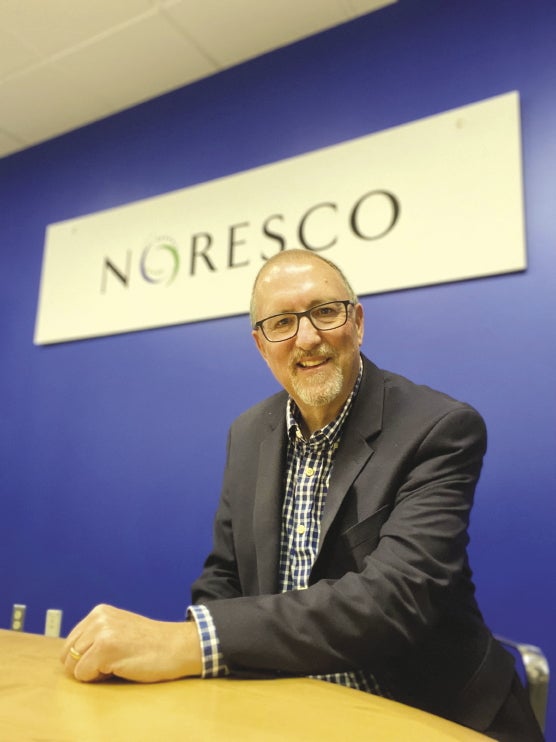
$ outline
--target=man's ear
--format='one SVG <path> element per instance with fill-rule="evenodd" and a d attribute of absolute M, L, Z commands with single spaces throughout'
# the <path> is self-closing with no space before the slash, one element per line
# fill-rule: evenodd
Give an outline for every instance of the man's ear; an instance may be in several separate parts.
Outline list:
<path fill-rule="evenodd" d="M 358 303 L 354 306 L 355 318 L 355 322 L 358 336 L 359 346 L 361 346 L 363 341 L 364 333 L 364 313 L 362 305 Z"/>
<path fill-rule="evenodd" d="M 261 336 L 261 334 L 258 330 L 254 329 L 251 334 L 254 340 L 256 346 L 264 360 L 267 361 L 266 349 L 265 346 L 264 341 Z"/>

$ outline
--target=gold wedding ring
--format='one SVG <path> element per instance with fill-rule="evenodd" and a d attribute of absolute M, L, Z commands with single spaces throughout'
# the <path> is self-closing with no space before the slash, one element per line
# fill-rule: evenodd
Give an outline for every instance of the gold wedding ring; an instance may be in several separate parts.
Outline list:
<path fill-rule="evenodd" d="M 71 646 L 69 650 L 70 655 L 75 661 L 79 661 L 81 659 L 82 655 L 81 653 L 76 650 L 74 646 Z"/>

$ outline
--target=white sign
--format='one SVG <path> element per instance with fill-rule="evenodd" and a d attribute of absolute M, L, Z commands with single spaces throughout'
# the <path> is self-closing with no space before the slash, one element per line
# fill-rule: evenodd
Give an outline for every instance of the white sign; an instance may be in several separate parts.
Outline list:
<path fill-rule="evenodd" d="M 301 247 L 318 252 L 340 265 L 360 295 L 523 270 L 526 266 L 522 188 L 519 99 L 514 92 L 290 159 L 153 198 L 52 225 L 47 228 L 34 342 L 41 344 L 119 333 L 248 312 L 252 281 L 265 260 L 282 249 Z"/>

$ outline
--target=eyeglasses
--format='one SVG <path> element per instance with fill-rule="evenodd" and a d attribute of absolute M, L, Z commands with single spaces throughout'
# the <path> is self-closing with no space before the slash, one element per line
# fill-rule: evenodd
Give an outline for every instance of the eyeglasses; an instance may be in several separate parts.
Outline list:
<path fill-rule="evenodd" d="M 270 342 L 280 342 L 293 338 L 298 333 L 301 317 L 307 317 L 315 329 L 322 331 L 336 329 L 344 325 L 347 321 L 349 306 L 356 306 L 352 300 L 339 300 L 317 305 L 303 312 L 290 312 L 273 315 L 255 323 L 254 329 L 260 329 L 266 339 Z"/>

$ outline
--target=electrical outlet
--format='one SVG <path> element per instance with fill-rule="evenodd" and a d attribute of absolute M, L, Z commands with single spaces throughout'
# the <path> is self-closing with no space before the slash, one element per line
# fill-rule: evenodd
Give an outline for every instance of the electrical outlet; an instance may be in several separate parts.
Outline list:
<path fill-rule="evenodd" d="M 48 609 L 46 613 L 44 635 L 51 637 L 59 637 L 61 632 L 61 625 L 63 612 L 59 609 Z"/>
<path fill-rule="evenodd" d="M 23 631 L 24 629 L 25 618 L 26 610 L 26 605 L 18 604 L 14 604 L 12 611 L 11 625 L 11 629 L 15 631 Z"/>

